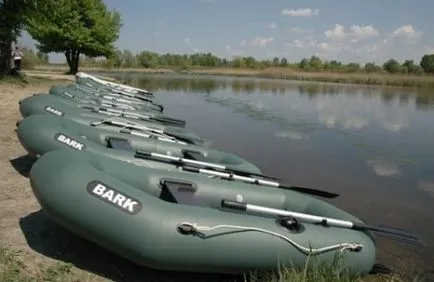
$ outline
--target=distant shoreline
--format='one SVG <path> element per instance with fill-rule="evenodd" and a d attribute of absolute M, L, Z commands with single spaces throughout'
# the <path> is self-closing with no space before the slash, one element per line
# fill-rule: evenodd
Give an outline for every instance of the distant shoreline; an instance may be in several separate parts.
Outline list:
<path fill-rule="evenodd" d="M 350 73 L 328 72 L 315 72 L 299 71 L 288 68 L 281 68 L 275 67 L 263 69 L 248 69 L 226 68 L 201 68 L 185 70 L 176 70 L 164 68 L 107 68 L 99 67 L 81 66 L 79 70 L 85 72 L 110 72 L 137 73 L 156 73 L 160 74 L 171 73 L 202 75 L 220 75 L 244 77 L 272 78 L 277 79 L 302 81 L 323 82 L 327 82 L 345 84 L 357 84 L 364 85 L 387 86 L 409 87 L 420 88 L 427 88 L 434 87 L 434 75 L 395 74 L 375 73 Z M 47 65 L 49 66 L 36 66 L 28 72 L 37 71 L 63 73 L 68 70 L 67 66 Z"/>

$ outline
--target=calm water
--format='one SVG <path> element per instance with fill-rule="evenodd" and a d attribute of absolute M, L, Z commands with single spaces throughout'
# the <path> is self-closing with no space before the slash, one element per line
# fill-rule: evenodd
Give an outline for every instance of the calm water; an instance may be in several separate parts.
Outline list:
<path fill-rule="evenodd" d="M 237 154 L 256 164 L 267 174 L 279 177 L 294 185 L 311 187 L 338 192 L 342 196 L 330 202 L 372 223 L 397 226 L 415 231 L 422 235 L 428 244 L 427 248 L 415 248 L 388 240 L 383 242 L 379 257 L 391 261 L 400 267 L 427 265 L 433 272 L 434 257 L 434 195 L 434 93 L 418 93 L 412 89 L 389 88 L 296 82 L 275 80 L 210 76 L 157 75 L 131 74 L 103 74 L 121 78 L 127 83 L 155 92 L 164 104 L 166 115 L 186 120 L 188 129 L 212 141 L 213 147 Z M 402 257 L 411 257 L 410 261 L 404 261 Z"/>

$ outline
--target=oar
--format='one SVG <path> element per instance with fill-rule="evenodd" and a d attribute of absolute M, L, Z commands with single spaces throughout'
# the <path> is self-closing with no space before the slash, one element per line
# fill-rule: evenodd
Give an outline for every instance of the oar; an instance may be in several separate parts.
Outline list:
<path fill-rule="evenodd" d="M 137 150 L 136 155 L 137 157 L 153 159 L 155 160 L 162 159 L 169 161 L 178 165 L 183 166 L 186 164 L 197 167 L 201 168 L 214 169 L 222 170 L 223 171 L 236 173 L 240 175 L 246 175 L 257 176 L 269 179 L 276 179 L 272 177 L 268 177 L 264 175 L 241 170 L 234 169 L 226 166 L 214 163 L 208 162 L 199 161 L 195 160 L 172 156 L 151 152 L 146 152 L 141 150 Z"/>
<path fill-rule="evenodd" d="M 236 174 L 220 172 L 212 170 L 205 169 L 186 166 L 182 166 L 183 170 L 199 173 L 214 175 L 229 179 L 241 180 L 249 183 L 261 185 L 290 190 L 294 190 L 295 191 L 322 197 L 327 198 L 334 198 L 340 195 L 333 193 L 316 189 L 292 186 L 272 181 L 259 179 L 252 177 L 241 176 Z"/>
<path fill-rule="evenodd" d="M 292 186 L 276 182 L 259 179 L 252 177 L 256 176 L 268 179 L 277 179 L 274 177 L 231 168 L 218 164 L 193 160 L 151 152 L 145 152 L 138 150 L 136 152 L 136 157 L 144 157 L 152 159 L 165 159 L 174 162 L 182 167 L 186 170 L 203 173 L 218 175 L 220 172 L 209 170 L 214 169 L 223 170 L 224 172 L 228 172 L 231 174 L 223 173 L 221 176 L 240 180 L 261 185 L 265 185 L 283 189 L 292 190 L 308 194 L 329 198 L 334 198 L 340 195 L 335 193 L 309 188 Z M 247 176 L 249 177 L 242 177 Z"/>
<path fill-rule="evenodd" d="M 186 122 L 185 121 L 167 117 L 154 117 L 146 115 L 129 112 L 122 110 L 118 110 L 111 108 L 99 107 L 85 106 L 81 106 L 82 109 L 86 109 L 99 113 L 106 114 L 119 117 L 122 117 L 131 118 L 148 121 L 147 120 L 155 121 L 170 125 L 181 127 L 185 127 Z"/>
<path fill-rule="evenodd" d="M 185 127 L 187 121 L 178 119 L 167 117 L 154 117 L 149 115 L 139 114 L 134 112 L 122 110 L 117 110 L 112 108 L 108 108 L 100 107 L 98 110 L 111 112 L 116 113 L 129 117 L 140 119 L 149 120 L 153 120 L 178 126 L 183 127 Z"/>
<path fill-rule="evenodd" d="M 153 131 L 149 131 L 150 134 L 148 134 L 141 132 L 136 131 L 129 129 L 121 129 L 120 128 L 119 133 L 129 134 L 132 135 L 146 138 L 155 139 L 162 141 L 180 144 L 181 145 L 185 145 L 188 143 L 183 142 L 165 134 L 152 132 Z"/>
<path fill-rule="evenodd" d="M 227 208 L 241 211 L 250 212 L 275 216 L 290 216 L 302 221 L 311 223 L 350 229 L 362 231 L 368 230 L 382 234 L 382 236 L 387 236 L 391 238 L 400 240 L 409 243 L 421 245 L 426 245 L 419 235 L 395 227 L 373 226 L 367 224 L 331 218 L 318 216 L 302 213 L 283 210 L 250 204 L 237 202 L 223 199 L 221 202 L 221 206 Z"/>

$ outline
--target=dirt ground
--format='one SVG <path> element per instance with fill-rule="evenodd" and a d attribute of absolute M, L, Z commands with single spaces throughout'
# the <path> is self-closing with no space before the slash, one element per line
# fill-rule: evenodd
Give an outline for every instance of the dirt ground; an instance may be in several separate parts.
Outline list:
<path fill-rule="evenodd" d="M 29 170 L 34 160 L 29 157 L 19 143 L 15 133 L 16 122 L 21 119 L 18 108 L 18 101 L 23 98 L 36 93 L 47 93 L 52 84 L 66 84 L 72 82 L 73 76 L 59 75 L 50 76 L 51 82 L 45 78 L 39 78 L 28 84 L 13 84 L 0 82 L 0 130 L 0 142 L 2 149 L 0 153 L 0 252 L 0 275 L 2 268 L 2 248 L 19 251 L 18 259 L 22 264 L 15 263 L 15 267 L 23 269 L 30 277 L 38 277 L 42 281 L 176 281 L 186 279 L 198 281 L 243 281 L 242 277 L 227 277 L 157 271 L 143 268 L 129 262 L 67 231 L 56 224 L 44 214 L 32 193 L 27 176 Z M 0 281 L 12 281 L 4 278 L 0 277 Z M 404 252 L 402 259 L 406 256 Z"/>

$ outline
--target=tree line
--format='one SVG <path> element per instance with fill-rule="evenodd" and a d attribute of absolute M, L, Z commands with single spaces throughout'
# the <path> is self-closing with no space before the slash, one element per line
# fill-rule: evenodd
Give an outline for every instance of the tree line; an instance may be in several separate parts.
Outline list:
<path fill-rule="evenodd" d="M 135 54 L 128 50 L 121 50 L 117 49 L 111 56 L 105 59 L 100 59 L 83 57 L 83 63 L 88 66 L 100 66 L 108 68 L 175 68 L 186 69 L 198 67 L 209 68 L 229 67 L 234 68 L 261 69 L 272 67 L 287 67 L 307 71 L 323 71 L 344 72 L 348 73 L 361 72 L 373 73 L 377 72 L 398 73 L 418 74 L 427 73 L 434 73 L 434 54 L 425 54 L 418 63 L 413 60 L 405 60 L 402 62 L 392 58 L 380 65 L 373 62 L 362 64 L 352 62 L 348 63 L 343 63 L 337 60 L 323 60 L 317 56 L 313 56 L 303 59 L 299 62 L 291 63 L 285 58 L 277 58 L 259 60 L 253 57 L 234 57 L 233 59 L 221 58 L 211 53 L 177 54 L 160 54 L 146 50 Z"/>

